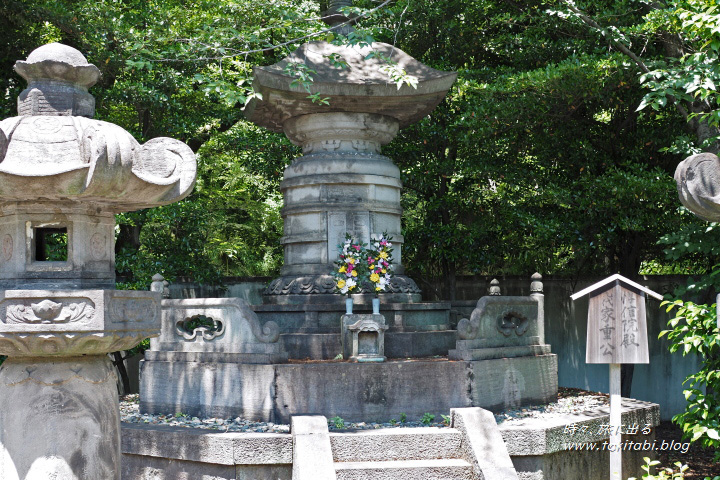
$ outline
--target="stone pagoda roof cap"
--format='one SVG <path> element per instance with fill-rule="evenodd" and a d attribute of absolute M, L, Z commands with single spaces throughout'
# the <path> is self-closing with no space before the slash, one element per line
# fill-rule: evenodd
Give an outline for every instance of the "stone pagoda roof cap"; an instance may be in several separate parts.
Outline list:
<path fill-rule="evenodd" d="M 30 83 L 39 79 L 52 80 L 74 84 L 87 89 L 96 83 L 101 75 L 99 69 L 94 65 L 88 63 L 86 58 L 76 49 L 59 43 L 51 43 L 42 46 L 31 52 L 26 61 L 17 61 L 14 67 L 16 72 Z"/>
<path fill-rule="evenodd" d="M 262 94 L 262 100 L 253 99 L 246 109 L 246 116 L 250 121 L 274 131 L 282 131 L 284 122 L 291 118 L 311 113 L 340 112 L 373 113 L 385 115 L 397 119 L 401 129 L 418 121 L 428 114 L 440 103 L 455 80 L 458 73 L 436 70 L 423 64 L 392 45 L 377 42 L 365 47 L 338 46 L 327 42 L 311 42 L 303 45 L 283 60 L 273 65 L 254 68 L 254 89 Z M 290 63 L 301 63 L 314 72 L 311 90 L 325 97 L 330 97 L 329 105 L 320 105 L 312 102 L 303 86 L 293 84 L 295 77 L 285 70 Z M 379 57 L 387 56 L 410 75 L 417 77 L 417 89 L 404 84 L 400 89 L 381 68 L 387 64 Z M 333 66 L 328 58 L 332 54 L 348 64 L 343 68 Z M 367 55 L 373 52 L 380 54 L 367 59 Z"/>

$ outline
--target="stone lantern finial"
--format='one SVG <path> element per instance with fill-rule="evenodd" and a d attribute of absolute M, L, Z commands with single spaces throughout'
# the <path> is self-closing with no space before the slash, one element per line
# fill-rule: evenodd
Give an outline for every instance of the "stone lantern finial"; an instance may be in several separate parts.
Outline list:
<path fill-rule="evenodd" d="M 85 57 L 76 49 L 59 43 L 50 43 L 34 50 L 25 61 L 17 61 L 14 68 L 17 73 L 28 81 L 28 87 L 18 96 L 18 116 L 37 115 L 56 115 L 93 117 L 95 106 L 94 97 L 88 93 L 88 88 L 97 82 L 101 74 L 96 66 L 88 63 Z"/>
<path fill-rule="evenodd" d="M 354 30 L 351 23 L 352 18 L 340 11 L 341 7 L 352 7 L 352 0 L 330 0 L 327 10 L 322 12 L 323 21 L 334 30 L 343 35 L 347 35 Z"/>

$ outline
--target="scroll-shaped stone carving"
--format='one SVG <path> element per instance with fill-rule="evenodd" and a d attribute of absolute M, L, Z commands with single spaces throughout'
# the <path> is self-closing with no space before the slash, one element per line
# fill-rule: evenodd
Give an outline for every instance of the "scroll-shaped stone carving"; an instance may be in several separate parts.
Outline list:
<path fill-rule="evenodd" d="M 180 336 L 189 341 L 194 341 L 200 335 L 204 341 L 210 341 L 225 334 L 225 325 L 220 321 L 200 315 L 194 315 L 176 323 L 176 333 Z M 202 317 L 207 318 L 212 325 L 201 325 L 193 328 L 191 333 L 188 327 L 201 318 Z"/>
<path fill-rule="evenodd" d="M 513 331 L 516 335 L 520 336 L 526 333 L 529 325 L 529 321 L 527 317 L 516 311 L 510 311 L 498 317 L 497 324 L 497 328 L 505 337 L 512 335 Z"/>
<path fill-rule="evenodd" d="M 720 221 L 720 159 L 717 155 L 710 153 L 701 153 L 688 157 L 680 163 L 676 169 L 674 177 L 676 182 L 680 199 L 683 205 L 699 217 L 705 220 L 713 222 Z"/>
<path fill-rule="evenodd" d="M 539 311 L 540 305 L 537 299 L 530 296 L 525 297 L 511 296 L 495 296 L 491 295 L 480 298 L 469 319 L 460 319 L 457 328 L 459 341 L 476 342 L 478 347 L 500 347 L 514 345 L 530 345 L 539 343 L 539 331 L 538 320 L 541 316 Z"/>
<path fill-rule="evenodd" d="M 162 326 L 160 338 L 151 342 L 151 351 L 224 353 L 239 354 L 243 363 L 277 363 L 287 360 L 287 355 L 278 341 L 280 336 L 280 327 L 274 322 L 262 323 L 246 301 L 239 298 L 207 298 L 203 299 L 162 300 Z M 190 333 L 187 327 L 192 321 L 204 318 L 212 322 L 212 326 L 193 325 Z"/>
<path fill-rule="evenodd" d="M 469 340 L 477 338 L 479 331 L 479 324 L 471 322 L 468 318 L 463 318 L 458 322 L 457 329 L 458 338 L 464 340 Z"/>

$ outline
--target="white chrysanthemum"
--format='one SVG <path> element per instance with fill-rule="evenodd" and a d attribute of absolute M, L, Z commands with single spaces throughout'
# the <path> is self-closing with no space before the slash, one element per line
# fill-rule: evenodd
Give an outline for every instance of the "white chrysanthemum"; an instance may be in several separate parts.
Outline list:
<path fill-rule="evenodd" d="M 347 287 L 350 288 L 356 286 L 357 284 L 356 280 L 353 278 L 348 278 L 346 282 Z"/>

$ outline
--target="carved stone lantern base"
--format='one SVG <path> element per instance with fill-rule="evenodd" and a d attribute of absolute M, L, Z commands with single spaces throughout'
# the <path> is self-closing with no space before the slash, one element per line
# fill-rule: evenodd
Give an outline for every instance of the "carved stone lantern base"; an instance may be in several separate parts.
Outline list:
<path fill-rule="evenodd" d="M 116 376 L 112 365 L 106 354 L 71 357 L 10 357 L 0 367 L 0 478 L 5 480 L 36 479 L 52 479 L 64 480 L 77 479 L 120 480 L 120 428 Z"/>

